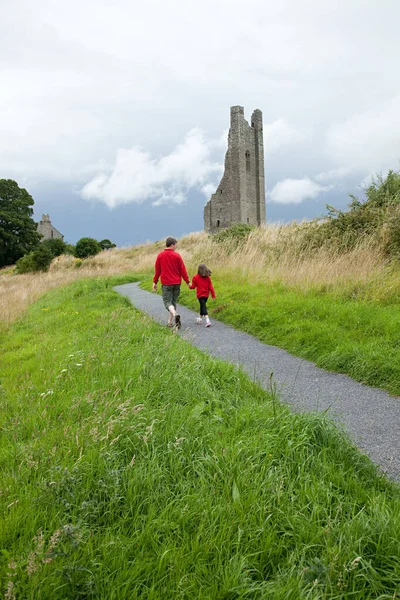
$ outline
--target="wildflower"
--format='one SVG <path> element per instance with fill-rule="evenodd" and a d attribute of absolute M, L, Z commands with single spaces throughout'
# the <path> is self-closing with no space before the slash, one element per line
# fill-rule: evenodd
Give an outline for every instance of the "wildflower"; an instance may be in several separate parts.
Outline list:
<path fill-rule="evenodd" d="M 31 552 L 28 556 L 28 561 L 27 570 L 28 576 L 32 575 L 34 573 L 38 570 L 38 566 L 36 562 L 36 554 L 35 552 Z"/>
<path fill-rule="evenodd" d="M 355 558 L 351 563 L 351 568 L 353 568 L 353 569 L 357 567 L 359 563 L 362 559 L 361 556 L 359 556 Z"/>
<path fill-rule="evenodd" d="M 82 365 L 82 363 L 76 363 L 77 368 L 78 367 L 81 367 Z"/>
<path fill-rule="evenodd" d="M 12 559 L 11 559 L 9 564 L 8 565 L 8 570 L 7 576 L 9 579 L 6 590 L 6 592 L 5 597 L 4 595 L 5 600 L 16 600 L 16 597 L 14 589 L 15 585 L 11 578 L 16 576 L 16 570 L 17 566 L 14 560 Z"/>
<path fill-rule="evenodd" d="M 57 529 L 52 535 L 50 539 L 46 555 L 43 559 L 42 563 L 46 564 L 50 563 L 53 559 L 52 555 L 60 537 L 62 533 L 62 529 Z"/>
<path fill-rule="evenodd" d="M 67 372 L 67 369 L 63 369 L 62 368 L 61 373 Z"/>
<path fill-rule="evenodd" d="M 6 593 L 5 596 L 5 600 L 16 600 L 16 598 L 14 590 L 14 583 L 11 581 L 9 581 L 7 587 Z"/>
<path fill-rule="evenodd" d="M 15 571 L 17 567 L 16 563 L 15 563 L 14 559 L 11 559 L 8 565 L 8 569 Z M 15 576 L 15 573 L 9 573 L 10 576 Z"/>

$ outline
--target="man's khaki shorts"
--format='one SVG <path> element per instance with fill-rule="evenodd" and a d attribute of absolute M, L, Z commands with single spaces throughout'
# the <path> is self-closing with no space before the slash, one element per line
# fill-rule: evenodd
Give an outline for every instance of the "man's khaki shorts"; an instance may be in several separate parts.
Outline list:
<path fill-rule="evenodd" d="M 162 297 L 164 304 L 165 308 L 168 310 L 171 305 L 176 309 L 177 301 L 179 297 L 181 285 L 179 283 L 175 285 L 162 285 Z"/>

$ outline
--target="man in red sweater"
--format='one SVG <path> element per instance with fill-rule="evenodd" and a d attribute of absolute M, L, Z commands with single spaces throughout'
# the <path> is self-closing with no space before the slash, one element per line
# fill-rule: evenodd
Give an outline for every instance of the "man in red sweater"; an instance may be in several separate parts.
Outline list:
<path fill-rule="evenodd" d="M 162 296 L 164 304 L 169 313 L 168 326 L 173 328 L 173 320 L 175 320 L 175 326 L 178 330 L 181 326 L 180 315 L 176 314 L 176 307 L 178 298 L 180 294 L 180 289 L 182 278 L 189 287 L 190 283 L 185 265 L 181 256 L 176 252 L 177 240 L 169 236 L 166 241 L 166 248 L 158 254 L 155 264 L 155 272 L 153 280 L 153 291 L 157 291 L 157 285 L 159 278 L 161 278 L 162 290 Z"/>

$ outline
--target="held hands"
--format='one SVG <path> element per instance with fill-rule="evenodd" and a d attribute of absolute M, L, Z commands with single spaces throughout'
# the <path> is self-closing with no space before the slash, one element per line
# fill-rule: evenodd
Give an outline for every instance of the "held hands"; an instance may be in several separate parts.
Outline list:
<path fill-rule="evenodd" d="M 155 293 L 157 290 L 157 284 L 153 282 L 153 284 L 152 288 Z"/>

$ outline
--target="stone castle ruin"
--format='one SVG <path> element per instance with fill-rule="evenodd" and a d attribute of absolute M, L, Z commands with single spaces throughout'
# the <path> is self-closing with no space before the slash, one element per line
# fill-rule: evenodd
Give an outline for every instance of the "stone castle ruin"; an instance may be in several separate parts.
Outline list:
<path fill-rule="evenodd" d="M 228 140 L 228 147 L 225 158 L 225 170 L 219 186 L 204 208 L 204 230 L 210 233 L 214 233 L 223 228 L 240 223 L 258 226 L 266 221 L 265 195 L 264 162 L 262 113 L 258 108 L 253 112 L 250 126 L 244 117 L 244 109 L 240 106 L 232 106 L 231 111 L 231 119 Z"/>
<path fill-rule="evenodd" d="M 41 219 L 37 226 L 37 231 L 43 236 L 42 241 L 48 239 L 59 239 L 63 240 L 64 236 L 51 224 L 50 218 L 48 214 L 43 214 Z"/>

